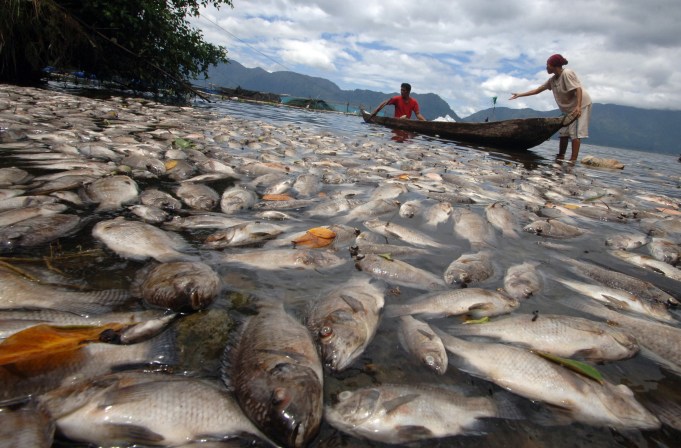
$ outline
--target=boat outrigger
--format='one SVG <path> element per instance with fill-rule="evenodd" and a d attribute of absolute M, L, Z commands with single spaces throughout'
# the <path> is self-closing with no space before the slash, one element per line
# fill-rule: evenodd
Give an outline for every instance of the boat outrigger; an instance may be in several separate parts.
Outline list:
<path fill-rule="evenodd" d="M 562 127 L 570 123 L 575 118 L 568 115 L 560 117 L 514 119 L 480 123 L 458 122 L 425 121 L 377 116 L 372 117 L 367 111 L 361 110 L 364 121 L 368 123 L 374 123 L 397 129 L 433 136 L 462 143 L 512 151 L 523 151 L 536 146 L 547 140 Z"/>

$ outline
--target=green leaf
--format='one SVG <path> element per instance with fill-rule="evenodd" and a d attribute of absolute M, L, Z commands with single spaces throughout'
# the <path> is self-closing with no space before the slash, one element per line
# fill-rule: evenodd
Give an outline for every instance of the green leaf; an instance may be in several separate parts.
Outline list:
<path fill-rule="evenodd" d="M 472 319 L 464 321 L 464 324 L 480 324 L 489 322 L 490 319 L 489 316 L 484 316 L 484 317 L 477 319 Z"/>
<path fill-rule="evenodd" d="M 189 141 L 182 138 L 176 138 L 173 143 L 173 145 L 181 149 L 185 149 L 191 147 L 192 143 Z"/>
<path fill-rule="evenodd" d="M 586 363 L 570 359 L 560 357 L 549 353 L 538 351 L 534 351 L 532 352 L 550 361 L 563 366 L 575 372 L 602 384 L 604 383 L 603 377 L 597 369 Z"/>
<path fill-rule="evenodd" d="M 390 253 L 386 253 L 382 254 L 379 254 L 377 255 L 389 261 L 393 261 L 393 258 L 392 258 Z"/>

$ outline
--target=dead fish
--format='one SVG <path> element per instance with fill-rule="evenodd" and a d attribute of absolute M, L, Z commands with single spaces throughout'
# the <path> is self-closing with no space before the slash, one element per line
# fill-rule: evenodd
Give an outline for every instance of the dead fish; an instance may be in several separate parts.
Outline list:
<path fill-rule="evenodd" d="M 232 187 L 223 192 L 220 202 L 221 211 L 226 214 L 234 214 L 253 207 L 257 200 L 257 196 L 253 191 L 238 187 Z"/>
<path fill-rule="evenodd" d="M 463 286 L 483 282 L 492 276 L 495 271 L 492 261 L 492 251 L 483 250 L 475 253 L 469 253 L 463 254 L 451 263 L 447 267 L 443 275 L 445 282 L 450 285 L 459 285 Z"/>
<path fill-rule="evenodd" d="M 681 270 L 667 263 L 646 255 L 620 250 L 610 250 L 609 253 L 614 256 L 633 265 L 655 272 L 677 281 L 681 281 Z"/>
<path fill-rule="evenodd" d="M 492 228 L 485 218 L 466 208 L 455 208 L 452 214 L 454 222 L 454 233 L 469 241 L 472 248 L 477 249 L 488 247 L 494 247 L 496 244 L 496 237 Z"/>
<path fill-rule="evenodd" d="M 402 194 L 407 192 L 407 187 L 403 183 L 391 182 L 385 182 L 387 183 L 382 183 L 378 186 L 371 192 L 370 201 L 379 200 L 393 200 Z"/>
<path fill-rule="evenodd" d="M 127 446 L 131 445 L 178 446 L 190 441 L 202 440 L 208 437 L 218 439 L 228 438 L 245 433 L 267 439 L 244 414 L 233 396 L 213 380 L 155 373 L 124 372 L 95 378 L 75 385 L 54 390 L 40 397 L 41 406 L 47 409 L 55 420 L 60 432 L 71 440 L 102 446 Z"/>
<path fill-rule="evenodd" d="M 485 208 L 486 219 L 498 230 L 501 231 L 505 238 L 512 238 L 516 239 L 520 237 L 516 229 L 517 225 L 517 221 L 513 214 L 508 209 L 505 204 L 496 201 Z"/>
<path fill-rule="evenodd" d="M 138 273 L 131 289 L 135 295 L 140 297 L 149 305 L 178 311 L 185 310 L 196 310 L 205 309 L 214 302 L 220 290 L 221 282 L 216 272 L 209 265 L 195 260 L 194 262 L 170 262 L 158 264 L 151 264 L 142 269 Z"/>
<path fill-rule="evenodd" d="M 320 299 L 311 304 L 306 313 L 306 325 L 321 349 L 322 360 L 332 371 L 341 371 L 353 363 L 364 351 L 373 338 L 378 326 L 380 313 L 384 304 L 384 295 L 382 287 L 370 282 L 370 278 L 353 278 L 327 293 Z"/>
<path fill-rule="evenodd" d="M 30 218 L 5 227 L 0 227 L 0 252 L 4 252 L 11 251 L 20 247 L 33 247 L 45 244 L 56 239 L 72 235 L 82 228 L 83 222 L 78 216 L 69 214 L 57 214 L 46 216 L 39 216 L 34 218 Z"/>
<path fill-rule="evenodd" d="M 629 358 L 638 353 L 639 347 L 634 337 L 618 328 L 584 318 L 543 313 L 541 314 L 515 314 L 498 318 L 485 323 L 465 325 L 461 324 L 447 327 L 447 332 L 456 336 L 480 336 L 525 347 L 532 350 L 549 353 L 562 357 L 579 357 L 594 362 L 612 361 Z"/>
<path fill-rule="evenodd" d="M 16 447 L 49 448 L 54 444 L 55 423 L 51 417 L 47 412 L 32 405 L 30 405 L 17 409 L 8 408 L 0 410 L 0 447 L 5 448 Z"/>
<path fill-rule="evenodd" d="M 542 283 L 541 278 L 536 268 L 539 264 L 538 262 L 525 262 L 520 264 L 514 265 L 508 268 L 504 278 L 504 290 L 512 297 L 519 299 L 525 299 L 541 290 Z"/>
<path fill-rule="evenodd" d="M 40 195 L 31 195 L 27 196 L 18 196 L 3 200 L 0 200 L 0 212 L 28 207 L 39 207 L 44 204 L 58 202 L 57 198 L 52 196 Z"/>
<path fill-rule="evenodd" d="M 441 278 L 429 272 L 411 265 L 402 261 L 388 257 L 374 254 L 369 254 L 362 256 L 358 256 L 355 266 L 373 277 L 384 280 L 390 284 L 425 290 L 439 290 L 446 289 L 447 286 Z"/>
<path fill-rule="evenodd" d="M 165 222 L 170 219 L 170 215 L 165 211 L 159 208 L 145 205 L 138 204 L 128 207 L 128 210 L 133 214 L 138 217 L 143 221 L 147 223 L 155 224 L 159 224 Z"/>
<path fill-rule="evenodd" d="M 307 329 L 288 314 L 281 304 L 265 303 L 260 307 L 258 314 L 248 319 L 244 324 L 237 341 L 224 352 L 223 380 L 233 391 L 245 414 L 270 438 L 286 447 L 305 447 L 318 432 L 323 412 L 323 368 L 313 341 Z"/>
<path fill-rule="evenodd" d="M 392 317 L 408 315 L 418 315 L 428 319 L 433 318 L 440 318 L 459 315 L 469 315 L 477 319 L 483 317 L 509 313 L 519 306 L 518 300 L 496 291 L 479 288 L 466 288 L 429 293 L 418 296 L 406 304 L 391 304 L 386 307 L 385 317 Z"/>
<path fill-rule="evenodd" d="M 7 226 L 32 218 L 54 215 L 65 211 L 69 208 L 66 205 L 57 203 L 47 203 L 41 205 L 8 210 L 0 213 L 0 227 Z"/>
<path fill-rule="evenodd" d="M 584 234 L 585 231 L 575 226 L 561 222 L 555 219 L 550 219 L 546 220 L 541 220 L 535 221 L 527 225 L 522 230 L 529 233 L 534 233 L 539 236 L 554 238 L 573 238 Z"/>
<path fill-rule="evenodd" d="M 265 249 L 236 253 L 231 253 L 223 252 L 216 256 L 217 263 L 235 263 L 267 270 L 290 269 L 329 269 L 342 265 L 348 261 L 341 258 L 331 251 L 315 249 L 308 250 L 304 249 Z"/>
<path fill-rule="evenodd" d="M 128 303 L 131 296 L 128 291 L 115 289 L 98 291 L 79 291 L 42 284 L 27 278 L 8 268 L 0 267 L 0 309 L 52 309 L 83 314 L 107 312 L 117 307 Z"/>
<path fill-rule="evenodd" d="M 606 246 L 612 247 L 614 249 L 630 250 L 635 249 L 649 243 L 651 238 L 644 234 L 621 233 L 610 235 L 605 241 Z"/>
<path fill-rule="evenodd" d="M 35 177 L 26 171 L 20 168 L 14 167 L 6 167 L 4 168 L 0 168 L 0 187 L 9 187 L 7 186 L 26 184 L 32 180 Z"/>
<path fill-rule="evenodd" d="M 31 190 L 31 193 L 35 195 L 48 194 L 58 191 L 73 190 L 79 189 L 85 185 L 93 182 L 99 178 L 95 176 L 86 174 L 66 174 L 57 178 L 48 180 L 46 182 Z"/>
<path fill-rule="evenodd" d="M 143 205 L 155 207 L 166 210 L 178 210 L 182 208 L 182 205 L 180 201 L 168 193 L 153 188 L 151 189 L 145 189 L 140 195 L 139 199 Z"/>
<path fill-rule="evenodd" d="M 292 190 L 297 197 L 310 197 L 315 195 L 321 191 L 322 185 L 321 180 L 318 175 L 314 174 L 307 173 L 305 174 L 300 174 L 295 180 L 292 185 Z"/>
<path fill-rule="evenodd" d="M 195 175 L 197 170 L 194 164 L 189 163 L 185 160 L 172 159 L 165 162 L 166 174 L 167 177 L 175 181 L 182 181 L 187 179 Z"/>
<path fill-rule="evenodd" d="M 214 213 L 204 212 L 206 213 L 193 214 L 186 216 L 173 216 L 170 220 L 163 223 L 162 226 L 165 229 L 177 231 L 182 230 L 210 229 L 218 228 L 221 229 L 232 227 L 247 222 L 221 213 Z"/>
<path fill-rule="evenodd" d="M 412 218 L 420 213 L 423 208 L 423 204 L 421 200 L 412 200 L 405 202 L 400 206 L 399 211 L 399 215 L 406 218 Z"/>
<path fill-rule="evenodd" d="M 372 219 L 363 223 L 366 228 L 388 238 L 395 238 L 419 247 L 427 247 L 442 248 L 447 246 L 434 240 L 425 234 L 416 230 L 394 223 L 377 219 Z"/>
<path fill-rule="evenodd" d="M 310 216 L 314 216 L 331 217 L 350 210 L 359 204 L 358 200 L 345 198 L 346 197 L 342 197 L 322 202 L 310 208 L 305 213 Z"/>
<path fill-rule="evenodd" d="M 98 204 L 97 211 L 105 211 L 121 209 L 124 204 L 129 204 L 138 201 L 139 197 L 139 189 L 137 183 L 130 177 L 121 175 L 117 175 L 96 180 L 89 184 L 83 186 L 81 190 L 84 199 L 90 202 Z"/>
<path fill-rule="evenodd" d="M 448 363 L 447 353 L 439 337 L 435 334 L 427 323 L 417 319 L 410 315 L 400 316 L 400 323 L 398 331 L 398 337 L 402 346 L 405 350 L 409 354 L 431 370 L 440 375 L 445 374 Z"/>
<path fill-rule="evenodd" d="M 677 244 L 673 241 L 662 238 L 653 238 L 648 246 L 649 251 L 652 257 L 656 259 L 670 264 L 676 266 L 681 260 L 681 245 Z"/>
<path fill-rule="evenodd" d="M 284 232 L 286 228 L 273 224 L 253 221 L 238 224 L 215 232 L 206 237 L 204 243 L 204 247 L 211 249 L 219 249 L 229 247 L 235 247 L 251 245 L 269 240 L 275 238 Z"/>
<path fill-rule="evenodd" d="M 119 163 L 120 165 L 124 165 L 136 170 L 145 170 L 157 176 L 163 176 L 166 172 L 166 166 L 162 161 L 155 157 L 136 154 L 130 154 L 122 159 Z"/>
<path fill-rule="evenodd" d="M 468 396 L 444 385 L 412 384 L 384 384 L 352 390 L 342 390 L 337 397 L 338 403 L 328 404 L 325 408 L 325 418 L 334 428 L 353 436 L 382 443 L 395 444 L 408 444 L 424 440 L 479 433 L 482 419 L 505 416 L 492 398 Z"/>
<path fill-rule="evenodd" d="M 136 221 L 128 221 L 121 217 L 111 220 L 100 221 L 93 228 L 92 235 L 121 257 L 137 260 L 143 260 L 151 257 L 161 262 L 178 261 L 193 261 L 196 257 L 179 252 L 188 247 L 186 242 L 179 235 L 164 231 L 152 225 Z"/>
<path fill-rule="evenodd" d="M 399 258 L 405 258 L 420 257 L 429 254 L 428 250 L 424 248 L 418 248 L 405 245 L 401 245 L 377 243 L 373 243 L 366 241 L 364 237 L 365 233 L 361 233 L 355 240 L 356 244 L 355 246 L 350 247 L 351 254 L 364 255 L 373 254 Z"/>
<path fill-rule="evenodd" d="M 425 209 L 423 213 L 425 223 L 427 226 L 434 227 L 449 220 L 450 216 L 451 216 L 453 211 L 453 207 L 451 203 L 447 202 L 437 202 L 437 203 Z"/>
<path fill-rule="evenodd" d="M 660 421 L 642 406 L 634 397 L 633 392 L 623 384 L 615 385 L 605 381 L 600 383 L 565 368 L 525 349 L 498 343 L 482 343 L 466 341 L 441 331 L 437 331 L 448 351 L 456 356 L 455 360 L 460 369 L 474 376 L 487 380 L 526 398 L 556 406 L 570 413 L 571 417 L 577 421 L 592 425 L 628 429 L 656 429 L 660 427 Z"/>
<path fill-rule="evenodd" d="M 364 220 L 382 215 L 384 214 L 397 212 L 399 210 L 400 202 L 390 199 L 374 199 L 354 207 L 346 216 L 342 218 L 343 222 L 346 223 L 355 220 Z"/>
<path fill-rule="evenodd" d="M 211 187 L 205 185 L 188 182 L 182 182 L 175 192 L 178 197 L 191 209 L 209 211 L 215 209 L 220 200 L 220 195 Z"/>
<path fill-rule="evenodd" d="M 574 208 L 573 211 L 580 216 L 581 216 L 602 221 L 626 223 L 628 218 L 622 213 L 610 208 L 591 206 L 580 206 Z"/>

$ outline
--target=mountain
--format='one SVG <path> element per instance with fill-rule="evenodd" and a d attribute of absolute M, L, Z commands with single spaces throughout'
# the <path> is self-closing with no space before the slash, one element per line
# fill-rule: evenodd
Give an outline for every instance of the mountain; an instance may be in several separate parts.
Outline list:
<path fill-rule="evenodd" d="M 247 68 L 232 59 L 229 63 L 212 66 L 208 72 L 209 77 L 207 81 L 195 80 L 195 84 L 200 86 L 208 83 L 227 88 L 233 88 L 240 87 L 244 89 L 281 94 L 296 97 L 322 99 L 329 103 L 334 103 L 341 108 L 347 104 L 356 107 L 361 107 L 370 110 L 379 105 L 382 101 L 391 96 L 399 95 L 399 92 L 385 93 L 367 90 L 342 90 L 334 83 L 323 78 L 308 76 L 288 71 L 268 72 L 260 68 Z M 421 111 L 425 118 L 431 120 L 441 116 L 448 115 L 458 121 L 461 120 L 447 103 L 437 95 L 432 93 L 422 94 L 415 93 L 412 95 L 419 103 Z"/>
<path fill-rule="evenodd" d="M 584 142 L 596 145 L 675 155 L 681 153 L 681 111 L 659 110 L 652 110 L 607 104 L 593 104 L 590 126 L 590 138 Z M 233 60 L 229 63 L 210 67 L 208 80 L 195 80 L 195 84 L 199 86 L 214 85 L 227 88 L 241 87 L 245 89 L 304 98 L 322 99 L 342 110 L 345 105 L 371 110 L 387 98 L 398 94 L 397 92 L 387 93 L 365 90 L 342 90 L 334 83 L 326 79 L 304 75 L 288 71 L 268 72 L 260 68 L 247 68 Z M 411 95 L 419 101 L 422 114 L 429 120 L 448 115 L 457 121 L 474 122 L 520 118 L 560 116 L 560 111 L 556 109 L 551 111 L 538 111 L 531 109 L 514 109 L 500 107 L 483 110 L 464 118 L 459 117 L 444 100 L 434 93 L 420 94 Z"/>

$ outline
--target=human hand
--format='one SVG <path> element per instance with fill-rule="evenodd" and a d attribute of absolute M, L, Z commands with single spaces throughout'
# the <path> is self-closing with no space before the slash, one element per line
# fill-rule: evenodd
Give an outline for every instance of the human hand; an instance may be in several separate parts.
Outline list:
<path fill-rule="evenodd" d="M 517 93 L 513 93 L 511 97 L 510 96 L 509 100 L 513 100 L 518 98 L 519 96 L 519 94 Z"/>

